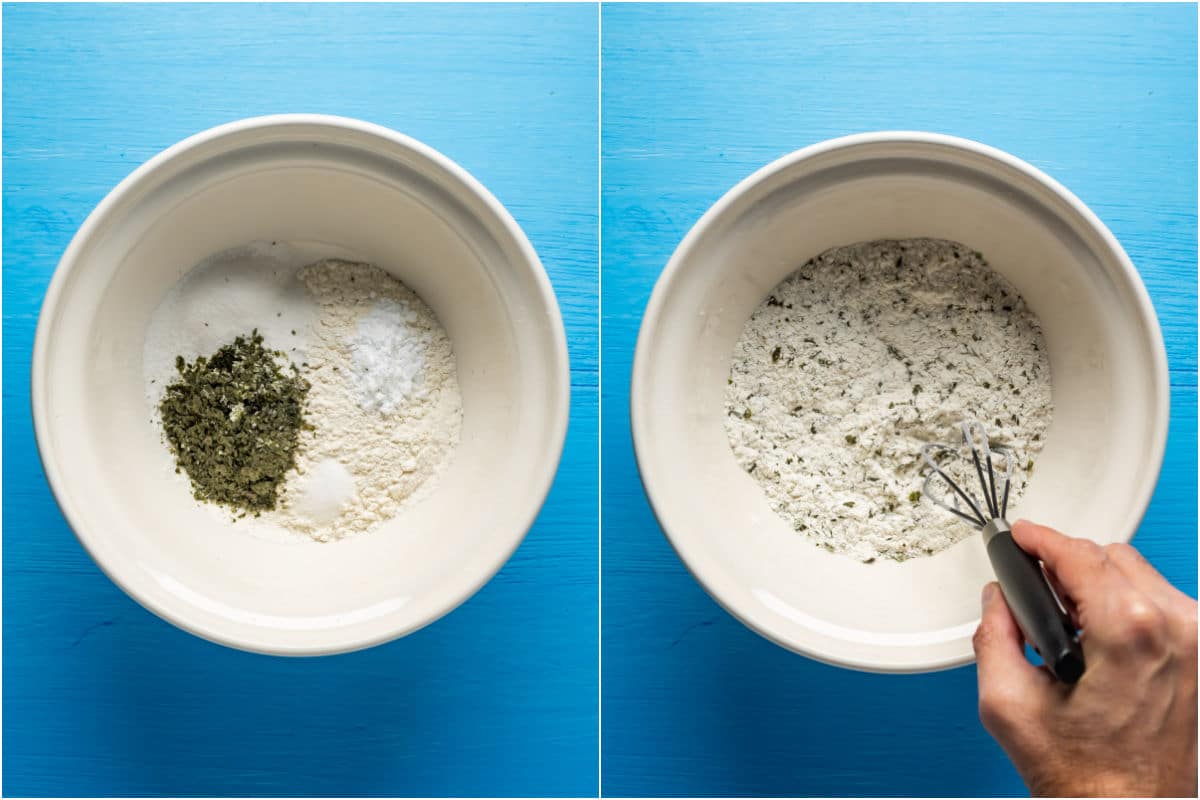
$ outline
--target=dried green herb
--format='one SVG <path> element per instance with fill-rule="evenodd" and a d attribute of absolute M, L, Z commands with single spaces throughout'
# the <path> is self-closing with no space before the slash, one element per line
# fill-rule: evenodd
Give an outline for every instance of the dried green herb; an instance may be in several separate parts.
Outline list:
<path fill-rule="evenodd" d="M 278 487 L 294 464 L 300 431 L 306 427 L 303 404 L 310 386 L 293 364 L 288 372 L 275 359 L 284 354 L 265 350 L 262 337 L 255 329 L 249 337 L 238 337 L 208 358 L 201 356 L 189 365 L 181 356 L 175 360 L 179 378 L 168 386 L 159 407 L 164 431 L 177 461 L 177 468 L 187 472 L 196 498 L 255 513 L 275 508 Z"/>

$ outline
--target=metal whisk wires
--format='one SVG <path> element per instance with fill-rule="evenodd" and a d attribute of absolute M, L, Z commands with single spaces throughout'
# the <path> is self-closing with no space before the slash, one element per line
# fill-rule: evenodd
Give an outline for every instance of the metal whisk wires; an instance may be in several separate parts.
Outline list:
<path fill-rule="evenodd" d="M 931 471 L 923 484 L 923 494 L 940 507 L 949 511 L 978 529 L 983 529 L 992 519 L 1005 519 L 1013 466 L 1011 455 L 1006 448 L 990 445 L 985 427 L 978 420 L 961 423 L 964 447 L 969 449 L 973 465 L 981 487 L 982 504 L 977 496 L 968 492 L 938 464 L 936 457 L 949 452 L 959 454 L 960 447 L 944 444 L 929 444 L 922 447 L 922 458 Z M 1003 478 L 998 482 L 996 460 L 1002 460 Z M 936 485 L 939 480 L 950 491 L 940 490 Z"/>

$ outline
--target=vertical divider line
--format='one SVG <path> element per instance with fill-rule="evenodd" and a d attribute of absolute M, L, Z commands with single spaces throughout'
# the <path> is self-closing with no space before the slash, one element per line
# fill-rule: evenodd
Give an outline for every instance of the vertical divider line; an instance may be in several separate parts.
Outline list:
<path fill-rule="evenodd" d="M 602 282 L 603 246 L 602 242 L 603 184 L 603 33 L 602 26 L 603 0 L 596 0 L 597 46 L 597 115 L 596 146 L 597 150 L 596 233 L 596 291 L 597 295 L 596 318 L 597 346 L 597 773 L 596 798 L 603 797 L 602 771 L 603 765 L 603 654 L 603 493 L 602 489 L 603 435 L 603 361 Z"/>

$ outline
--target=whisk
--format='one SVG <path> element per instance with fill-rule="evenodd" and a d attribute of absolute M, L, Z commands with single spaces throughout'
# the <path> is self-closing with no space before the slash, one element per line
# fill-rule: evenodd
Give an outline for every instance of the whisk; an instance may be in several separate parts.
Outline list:
<path fill-rule="evenodd" d="M 1028 643 L 1040 654 L 1049 670 L 1063 683 L 1072 684 L 1079 680 L 1085 668 L 1082 650 L 1074 624 L 1060 602 L 1038 560 L 1021 549 L 1011 535 L 1010 525 L 1005 518 L 1013 469 L 1013 456 L 1006 448 L 990 445 L 985 427 L 977 421 L 967 421 L 961 425 L 964 446 L 969 449 L 972 463 L 981 487 L 979 496 L 969 493 L 939 465 L 938 458 L 961 453 L 960 447 L 944 444 L 928 444 L 921 449 L 923 460 L 930 470 L 923 487 L 923 494 L 936 504 L 982 532 L 987 553 L 1006 600 Z M 1002 479 L 997 480 L 997 461 L 1002 461 Z"/>

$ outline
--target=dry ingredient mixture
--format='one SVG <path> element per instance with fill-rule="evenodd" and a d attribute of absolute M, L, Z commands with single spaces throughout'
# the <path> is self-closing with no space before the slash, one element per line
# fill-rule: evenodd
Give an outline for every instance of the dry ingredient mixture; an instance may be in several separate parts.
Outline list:
<path fill-rule="evenodd" d="M 261 522 L 325 542 L 368 530 L 430 492 L 460 437 L 462 409 L 450 341 L 432 311 L 408 288 L 374 265 L 333 258 L 311 261 L 312 250 L 275 242 L 256 244 L 214 257 L 194 270 L 169 293 L 152 318 L 144 358 L 148 394 L 180 472 L 186 473 L 197 499 L 214 502 L 234 511 L 236 520 L 251 514 Z M 238 335 L 250 319 L 260 326 L 248 336 Z M 216 342 L 224 342 L 211 357 L 199 354 Z M 171 361 L 178 375 L 166 373 Z"/>
<path fill-rule="evenodd" d="M 923 475 L 919 449 L 926 443 L 959 440 L 958 424 L 969 418 L 984 422 L 993 441 L 1009 448 L 1017 461 L 1010 506 L 1021 497 L 1052 415 L 1049 363 L 1039 323 L 1013 287 L 991 269 L 980 254 L 957 242 L 931 239 L 866 241 L 820 253 L 779 284 L 754 312 L 736 343 L 725 398 L 726 430 L 735 458 L 763 489 L 773 509 L 796 530 L 826 549 L 869 563 L 881 558 L 900 560 L 935 553 L 970 535 L 971 529 L 946 512 L 920 500 Z"/>

